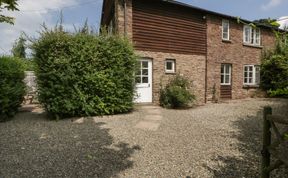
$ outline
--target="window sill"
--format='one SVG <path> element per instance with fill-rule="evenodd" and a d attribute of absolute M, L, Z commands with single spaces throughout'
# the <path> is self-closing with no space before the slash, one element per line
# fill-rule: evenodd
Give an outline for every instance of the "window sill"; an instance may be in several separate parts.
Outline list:
<path fill-rule="evenodd" d="M 232 43 L 232 41 L 230 40 L 222 39 L 222 42 L 227 43 Z"/>
<path fill-rule="evenodd" d="M 253 84 L 249 85 L 245 84 L 243 86 L 244 89 L 248 89 L 259 88 L 259 85 Z"/>
<path fill-rule="evenodd" d="M 176 72 L 172 72 L 166 71 L 165 74 L 174 75 L 176 74 Z"/>
<path fill-rule="evenodd" d="M 243 43 L 243 46 L 251 47 L 256 48 L 262 49 L 263 47 L 263 46 L 251 44 L 247 43 Z"/>

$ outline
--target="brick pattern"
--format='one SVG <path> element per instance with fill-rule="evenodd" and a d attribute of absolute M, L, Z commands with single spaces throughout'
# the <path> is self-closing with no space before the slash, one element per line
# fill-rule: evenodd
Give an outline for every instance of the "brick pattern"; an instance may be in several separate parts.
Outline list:
<path fill-rule="evenodd" d="M 165 73 L 165 59 L 175 59 L 176 63 L 176 72 L 188 78 L 191 82 L 191 92 L 197 96 L 196 101 L 198 103 L 204 103 L 205 81 L 205 56 L 201 55 L 187 55 L 171 53 L 154 52 L 144 51 L 137 51 L 137 55 L 140 57 L 152 59 L 153 69 L 153 82 L 152 86 L 153 96 L 153 103 L 159 103 L 159 96 L 161 85 L 165 86 L 168 82 L 175 74 L 170 74 Z"/>
<path fill-rule="evenodd" d="M 264 49 L 268 49 L 273 47 L 275 41 L 273 33 L 267 29 L 261 29 L 261 42 L 262 48 L 247 46 L 243 45 L 243 24 L 238 24 L 236 20 L 230 20 L 230 42 L 222 42 L 222 18 L 217 17 L 208 15 L 207 18 L 207 62 L 207 92 L 208 100 L 211 100 L 212 96 L 212 90 L 214 83 L 216 86 L 216 95 L 219 100 L 221 76 L 220 72 L 221 68 L 221 63 L 227 63 L 232 64 L 232 99 L 238 99 L 250 97 L 255 92 L 255 88 L 248 89 L 243 88 L 243 67 L 245 64 L 258 65 L 261 63 L 261 55 Z"/>
<path fill-rule="evenodd" d="M 115 0 L 115 4 L 116 20 L 116 30 L 119 35 L 125 35 L 125 18 L 124 7 L 122 3 L 122 0 Z M 132 7 L 132 0 L 126 0 L 126 18 L 127 20 L 126 25 L 127 23 L 126 29 L 127 37 L 132 40 L 132 14 L 133 16 Z"/>
<path fill-rule="evenodd" d="M 243 24 L 239 24 L 234 20 L 230 20 L 230 42 L 222 42 L 222 18 L 211 15 L 206 15 L 207 22 L 207 100 L 211 102 L 212 96 L 212 89 L 215 84 L 216 88 L 216 98 L 220 99 L 220 75 L 221 63 L 228 63 L 232 64 L 232 99 L 237 99 L 246 98 L 252 96 L 257 89 L 247 89 L 243 88 L 243 68 L 244 64 L 259 65 L 260 63 L 262 51 L 273 47 L 275 40 L 272 31 L 265 29 L 261 29 L 261 42 L 262 48 L 259 48 L 243 45 Z M 173 75 L 169 74 L 165 74 L 165 58 L 176 59 L 176 71 L 190 78 L 193 83 L 194 93 L 197 97 L 197 103 L 205 103 L 205 65 L 206 56 L 196 55 L 187 55 L 171 53 L 144 51 L 136 51 L 139 56 L 153 59 L 153 103 L 159 103 L 159 94 L 161 83 L 161 80 L 164 86 Z M 124 35 L 124 10 L 123 5 L 120 0 L 115 0 L 116 30 L 119 35 Z M 132 26 L 132 0 L 127 0 L 126 19 L 127 17 L 127 37 L 132 40 L 133 31 Z"/>

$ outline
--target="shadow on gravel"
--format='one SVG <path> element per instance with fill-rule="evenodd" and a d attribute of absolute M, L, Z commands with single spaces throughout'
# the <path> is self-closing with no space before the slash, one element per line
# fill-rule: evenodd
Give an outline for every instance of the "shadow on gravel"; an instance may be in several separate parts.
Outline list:
<path fill-rule="evenodd" d="M 212 160 L 210 160 L 214 162 L 219 163 L 217 167 L 213 168 L 203 165 L 211 172 L 212 172 L 215 178 L 234 178 L 239 177 L 251 178 L 260 177 L 261 154 L 262 144 L 262 132 L 263 114 L 263 110 L 259 110 L 255 116 L 248 116 L 244 118 L 240 118 L 232 124 L 236 128 L 240 131 L 228 133 L 232 138 L 236 138 L 238 141 L 236 146 L 241 154 L 235 157 L 231 156 L 219 156 Z M 274 112 L 279 114 L 288 115 L 288 103 L 276 103 L 272 105 Z M 283 169 L 276 170 L 271 174 L 271 178 L 279 178 L 288 177 L 288 170 Z"/>
<path fill-rule="evenodd" d="M 140 150 L 140 146 L 130 146 L 126 143 L 115 143 L 113 138 L 109 133 L 109 129 L 103 127 L 104 123 L 95 123 L 91 120 L 86 121 L 82 124 L 74 124 L 71 120 L 51 121 L 47 120 L 43 115 L 26 112 L 17 115 L 15 119 L 5 123 L 0 123 L 0 177 L 90 177 L 107 178 L 117 176 L 120 172 L 133 166 L 133 161 L 128 160 L 136 150 Z"/>

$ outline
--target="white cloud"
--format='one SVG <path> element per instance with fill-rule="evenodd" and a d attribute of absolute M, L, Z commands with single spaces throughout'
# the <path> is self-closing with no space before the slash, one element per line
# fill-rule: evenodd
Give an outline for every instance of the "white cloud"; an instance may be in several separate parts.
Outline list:
<path fill-rule="evenodd" d="M 285 17 L 282 17 L 278 19 L 278 23 L 280 24 L 280 28 L 283 29 L 288 29 L 288 16 L 283 16 Z"/>
<path fill-rule="evenodd" d="M 262 10 L 268 10 L 275 7 L 279 6 L 283 1 L 284 0 L 269 0 L 269 2 L 268 3 L 261 6 Z"/>
<path fill-rule="evenodd" d="M 64 7 L 77 5 L 77 4 L 81 3 L 81 0 L 36 0 L 38 1 L 32 0 L 22 0 L 18 2 L 20 11 L 10 12 L 6 11 L 2 13 L 5 15 L 9 15 L 15 17 L 15 25 L 11 25 L 3 23 L 0 23 L 0 55 L 7 53 L 9 54 L 12 47 L 13 43 L 20 35 L 22 31 L 29 35 L 34 36 L 38 33 L 35 33 L 40 30 L 40 25 L 44 22 L 49 26 L 54 25 L 53 17 L 51 13 L 51 10 L 59 9 L 59 11 Z"/>

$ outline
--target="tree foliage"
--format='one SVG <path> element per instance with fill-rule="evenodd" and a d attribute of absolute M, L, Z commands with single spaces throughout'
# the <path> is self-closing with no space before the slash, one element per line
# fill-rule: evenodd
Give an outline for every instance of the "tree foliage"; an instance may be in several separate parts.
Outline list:
<path fill-rule="evenodd" d="M 18 6 L 17 1 L 19 0 L 0 0 L 0 13 L 4 10 L 2 9 L 7 9 L 7 10 L 11 11 L 20 10 L 16 7 Z M 7 16 L 0 14 L 0 23 L 6 22 L 4 23 L 14 24 L 14 18 L 9 16 Z"/>
<path fill-rule="evenodd" d="M 131 111 L 133 107 L 134 89 L 134 74 L 137 61 L 132 47 L 126 39 L 114 36 L 97 36 L 93 34 L 79 32 L 71 33 L 64 32 L 62 28 L 56 28 L 52 30 L 44 30 L 41 34 L 40 38 L 34 42 L 32 46 L 33 54 L 38 69 L 36 73 L 39 96 L 39 100 L 49 114 L 54 118 L 61 118 L 77 116 L 84 116 L 105 115 L 121 113 Z"/>
<path fill-rule="evenodd" d="M 273 96 L 288 96 L 287 87 L 288 89 L 288 36 L 287 32 L 282 33 L 278 32 L 275 32 L 277 41 L 276 42 L 276 46 L 274 50 L 272 51 L 267 51 L 263 56 L 261 67 L 261 87 L 265 90 L 270 92 L 267 93 Z"/>
<path fill-rule="evenodd" d="M 24 77 L 24 71 L 23 69 L 22 60 L 16 58 L 6 57 L 0 57 L 0 111 L 0 122 L 5 121 L 9 119 L 15 115 L 17 111 L 23 100 L 25 92 L 25 85 L 23 81 Z"/>
<path fill-rule="evenodd" d="M 279 27 L 280 25 L 277 21 L 276 19 L 272 19 L 268 18 L 266 19 L 261 19 L 253 21 L 255 22 L 255 23 L 268 26 Z"/>
<path fill-rule="evenodd" d="M 22 58 L 26 58 L 26 40 L 23 36 L 22 34 L 15 42 L 12 49 L 12 53 L 14 57 Z"/>

